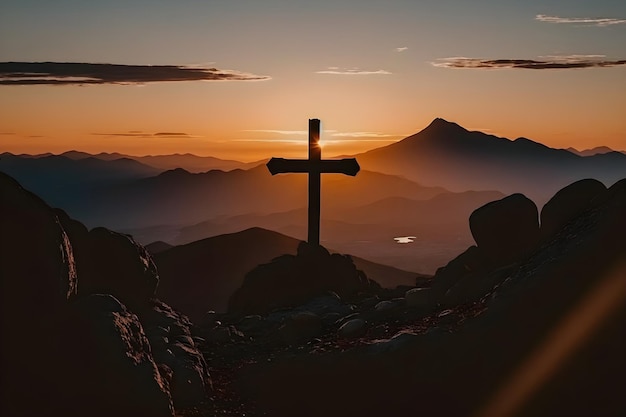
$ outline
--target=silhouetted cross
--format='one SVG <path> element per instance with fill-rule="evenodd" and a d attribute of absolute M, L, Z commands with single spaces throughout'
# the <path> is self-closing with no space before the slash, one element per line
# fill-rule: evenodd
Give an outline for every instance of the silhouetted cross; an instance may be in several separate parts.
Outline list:
<path fill-rule="evenodd" d="M 320 130 L 320 119 L 309 119 L 309 156 L 307 160 L 276 158 L 272 158 L 267 164 L 268 169 L 272 175 L 283 173 L 309 173 L 309 185 L 308 190 L 309 194 L 308 221 L 308 242 L 319 246 L 320 232 L 320 173 L 340 173 L 353 176 L 356 176 L 360 168 L 355 158 L 349 158 L 338 160 L 325 160 L 321 159 L 321 148 L 319 144 Z"/>

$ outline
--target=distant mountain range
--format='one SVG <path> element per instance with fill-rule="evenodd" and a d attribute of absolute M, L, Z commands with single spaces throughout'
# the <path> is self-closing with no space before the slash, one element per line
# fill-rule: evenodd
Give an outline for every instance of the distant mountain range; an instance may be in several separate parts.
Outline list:
<path fill-rule="evenodd" d="M 146 165 L 159 169 L 163 171 L 181 168 L 193 173 L 206 172 L 212 170 L 219 170 L 228 171 L 236 169 L 248 169 L 263 164 L 268 161 L 262 160 L 248 163 L 232 160 L 226 160 L 208 156 L 199 156 L 187 153 L 183 154 L 158 155 L 136 156 L 128 155 L 117 153 L 101 153 L 92 155 L 88 153 L 76 151 L 69 151 L 60 155 L 73 159 L 78 160 L 92 157 L 97 159 L 106 160 L 131 159 Z"/>
<path fill-rule="evenodd" d="M 589 156 L 580 156 L 566 150 L 550 148 L 526 138 L 511 140 L 475 131 L 471 132 L 454 123 L 438 118 L 423 130 L 396 143 L 356 155 L 357 160 L 363 169 L 403 176 L 426 185 L 438 185 L 454 191 L 479 190 L 497 190 L 507 194 L 522 192 L 541 206 L 554 193 L 569 183 L 586 178 L 595 178 L 609 186 L 626 175 L 626 155 L 619 152 L 599 153 Z"/>
<path fill-rule="evenodd" d="M 162 250 L 154 255 L 160 276 L 159 287 L 157 293 L 159 297 L 177 308 L 187 312 L 193 320 L 200 320 L 208 307 L 220 312 L 226 311 L 228 300 L 232 293 L 241 286 L 245 274 L 260 264 L 266 263 L 283 254 L 295 254 L 300 241 L 282 234 L 260 228 L 251 228 L 240 232 L 216 236 L 187 244 L 168 248 L 161 246 Z M 417 274 L 378 264 L 353 256 L 355 265 L 366 273 L 369 278 L 375 280 L 384 286 L 392 288 L 398 285 L 415 285 Z"/>
<path fill-rule="evenodd" d="M 77 159 L 68 156 L 47 154 L 41 155 L 15 155 L 5 152 L 0 155 L 0 170 L 15 178 L 26 188 L 39 195 L 51 205 L 64 206 L 67 201 L 76 197 L 87 190 L 102 186 L 109 186 L 131 180 L 150 177 L 159 174 L 161 170 L 124 157 L 112 160 L 105 160 L 89 156 Z"/>
<path fill-rule="evenodd" d="M 574 148 L 570 147 L 566 149 L 568 151 L 577 155 L 582 156 L 591 156 L 601 154 L 605 154 L 613 152 L 619 152 L 626 155 L 626 151 L 617 151 L 605 146 L 598 146 L 600 147 L 595 147 L 591 149 L 587 149 L 580 151 Z"/>
<path fill-rule="evenodd" d="M 396 143 L 357 155 L 361 170 L 357 176 L 322 175 L 322 242 L 330 247 L 409 270 L 430 273 L 472 242 L 466 219 L 475 208 L 511 193 L 521 192 L 534 200 L 539 208 L 560 188 L 578 179 L 595 178 L 609 185 L 626 176 L 626 155 L 604 147 L 583 151 L 554 149 L 525 138 L 511 140 L 468 130 L 442 119 L 435 119 L 427 128 Z M 62 154 L 20 155 L 0 154 L 0 169 L 19 180 L 25 187 L 41 196 L 51 205 L 64 208 L 71 215 L 91 227 L 102 225 L 132 234 L 143 243 L 163 240 L 171 244 L 181 244 L 250 227 L 265 227 L 303 240 L 306 231 L 307 176 L 302 174 L 271 176 L 262 162 L 246 163 L 192 155 L 132 156 L 115 153 L 90 154 L 72 151 Z M 412 244 L 399 245 L 392 239 L 399 236 L 417 236 Z"/>

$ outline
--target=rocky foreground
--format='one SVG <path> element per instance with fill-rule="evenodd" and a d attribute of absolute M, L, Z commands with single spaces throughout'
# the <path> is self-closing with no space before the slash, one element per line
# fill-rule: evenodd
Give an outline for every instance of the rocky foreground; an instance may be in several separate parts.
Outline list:
<path fill-rule="evenodd" d="M 2 385 L 1 416 L 174 416 L 417 416 L 617 416 L 625 413 L 624 387 L 626 335 L 626 179 L 608 188 L 594 180 L 579 181 L 558 192 L 541 210 L 519 193 L 477 208 L 468 221 L 476 243 L 428 279 L 421 278 L 412 286 L 385 290 L 358 270 L 348 256 L 328 253 L 325 249 L 301 244 L 296 255 L 284 255 L 247 273 L 242 287 L 230 297 L 228 313 L 209 312 L 192 324 L 184 311 L 175 311 L 158 290 L 158 269 L 149 253 L 128 236 L 100 228 L 89 230 L 60 210 L 52 209 L 9 177 L 0 173 L 2 318 Z"/>

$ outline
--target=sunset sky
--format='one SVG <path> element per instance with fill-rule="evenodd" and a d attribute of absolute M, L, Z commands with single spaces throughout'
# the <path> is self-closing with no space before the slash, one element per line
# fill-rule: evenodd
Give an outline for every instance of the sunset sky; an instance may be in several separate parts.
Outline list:
<path fill-rule="evenodd" d="M 308 1 L 286 0 L 2 0 L 0 7 L 0 152 L 57 153 L 73 149 L 91 152 L 120 152 L 138 155 L 187 152 L 248 161 L 271 156 L 305 156 L 307 119 L 321 118 L 325 155 L 351 154 L 388 144 L 423 129 L 435 116 L 456 122 L 467 128 L 510 138 L 524 136 L 553 147 L 585 149 L 603 145 L 626 151 L 626 3 L 622 0 L 569 1 L 545 0 L 436 0 L 326 0 Z M 43 66 L 42 62 L 69 63 Z"/>

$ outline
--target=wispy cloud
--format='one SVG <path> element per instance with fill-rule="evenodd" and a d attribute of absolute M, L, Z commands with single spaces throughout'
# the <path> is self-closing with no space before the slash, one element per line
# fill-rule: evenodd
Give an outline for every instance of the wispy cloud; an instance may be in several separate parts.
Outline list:
<path fill-rule="evenodd" d="M 550 16 L 541 14 L 537 14 L 535 18 L 537 20 L 543 22 L 561 24 L 578 24 L 596 26 L 608 26 L 626 23 L 626 19 L 610 18 L 601 18 L 579 17 L 571 18 L 573 17 L 566 17 Z"/>
<path fill-rule="evenodd" d="M 208 67 L 161 65 L 128 65 L 101 63 L 24 62 L 0 62 L 0 85 L 86 85 L 109 84 L 129 84 L 134 85 L 157 82 L 190 81 L 252 81 L 269 80 L 270 76 L 257 75 L 234 70 L 224 70 Z"/>
<path fill-rule="evenodd" d="M 379 139 L 390 138 L 397 138 L 406 136 L 408 135 L 389 134 L 385 133 L 365 131 L 353 132 L 340 132 L 336 130 L 324 130 L 322 137 L 322 140 L 329 141 L 351 139 L 374 139 L 377 141 L 382 141 Z M 257 129 L 253 130 L 242 130 L 245 132 L 266 133 L 283 135 L 300 136 L 305 137 L 308 133 L 308 131 L 302 130 L 285 130 L 263 129 Z M 267 139 L 258 139 L 262 141 Z M 332 139 L 334 138 L 342 138 L 340 139 Z"/>
<path fill-rule="evenodd" d="M 408 47 L 399 47 L 394 49 L 396 50 L 394 51 L 399 52 L 403 52 L 409 49 Z"/>
<path fill-rule="evenodd" d="M 626 65 L 626 60 L 613 60 L 597 59 L 603 56 L 593 55 L 569 55 L 567 56 L 561 56 L 545 57 L 540 60 L 518 59 L 491 59 L 460 57 L 443 58 L 431 63 L 434 66 L 443 68 L 464 69 L 533 69 L 537 70 L 544 69 L 571 69 L 612 67 Z"/>
<path fill-rule="evenodd" d="M 337 67 L 329 67 L 325 70 L 316 71 L 317 74 L 347 75 L 389 75 L 393 73 L 382 69 L 378 70 L 364 70 L 357 68 L 346 69 L 342 69 Z"/>
<path fill-rule="evenodd" d="M 289 135 L 307 135 L 308 133 L 307 131 L 303 130 L 283 130 L 261 129 L 257 129 L 255 130 L 244 130 L 242 131 L 249 132 L 270 133 L 274 134 Z"/>
<path fill-rule="evenodd" d="M 340 132 L 334 133 L 330 136 L 336 137 L 351 138 L 381 138 L 396 137 L 400 137 L 401 135 L 388 134 L 377 132 L 368 132 Z"/>
<path fill-rule="evenodd" d="M 182 132 L 159 132 L 153 133 L 138 131 L 130 131 L 126 132 L 120 132 L 98 133 L 92 133 L 92 135 L 99 136 L 129 137 L 156 138 L 197 138 L 201 136 L 190 135 L 190 134 Z"/>

